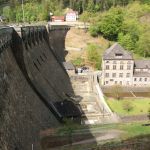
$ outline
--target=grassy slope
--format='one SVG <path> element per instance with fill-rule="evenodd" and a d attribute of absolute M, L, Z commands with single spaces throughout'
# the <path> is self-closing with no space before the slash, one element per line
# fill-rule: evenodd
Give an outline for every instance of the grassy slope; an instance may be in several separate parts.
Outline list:
<path fill-rule="evenodd" d="M 87 55 L 86 52 L 88 44 L 92 44 L 91 43 L 98 46 L 98 52 L 101 58 L 105 50 L 108 48 L 110 42 L 111 43 L 113 44 L 113 42 L 111 42 L 103 38 L 102 36 L 98 37 L 95 38 L 90 35 L 89 32 L 84 32 L 84 30 L 80 29 L 71 28 L 69 32 L 67 34 L 65 44 L 66 44 L 66 48 L 74 48 L 81 49 L 80 51 L 72 50 L 68 50 L 68 53 L 66 57 L 66 61 L 72 61 L 77 59 L 78 58 L 82 58 L 83 60 L 83 64 L 90 66 L 90 65 L 87 59 Z M 136 54 L 133 55 L 135 59 L 146 59 Z"/>
<path fill-rule="evenodd" d="M 107 101 L 108 105 L 110 106 L 112 110 L 120 115 L 134 115 L 147 114 L 148 112 L 149 107 L 150 109 L 150 98 L 144 99 L 137 99 L 132 98 L 128 99 L 122 100 L 117 101 L 119 100 L 109 99 Z M 125 101 L 128 101 L 133 105 L 133 109 L 130 111 L 129 112 L 123 109 L 123 105 Z"/>
<path fill-rule="evenodd" d="M 84 63 L 85 65 L 89 65 L 88 60 L 87 62 L 87 58 L 86 51 L 88 44 L 92 43 L 93 44 L 98 45 L 99 49 L 98 50 L 100 56 L 102 56 L 102 55 L 104 51 L 104 50 L 108 48 L 109 42 L 105 39 L 103 37 L 99 37 L 95 38 L 91 36 L 90 36 L 89 32 L 84 32 L 84 30 L 80 29 L 71 28 L 69 32 L 67 34 L 65 44 L 66 44 L 66 48 L 69 47 L 75 48 L 79 48 L 83 50 L 79 51 L 72 50 L 68 51 L 68 56 L 67 54 L 66 59 L 67 61 L 74 60 L 79 57 L 83 59 L 84 59 Z"/>
<path fill-rule="evenodd" d="M 90 134 L 93 134 L 97 129 L 97 132 L 101 132 L 108 130 L 106 131 L 111 131 L 113 129 L 120 131 L 121 134 L 119 138 L 113 140 L 99 141 L 91 143 L 88 144 L 88 143 L 80 145 L 77 145 L 70 148 L 73 150 L 80 150 L 87 149 L 95 147 L 97 147 L 97 144 L 107 144 L 107 142 L 118 142 L 124 140 L 125 140 L 139 136 L 145 136 L 150 135 L 150 126 L 143 126 L 143 124 L 149 123 L 147 122 L 135 122 L 133 123 L 127 123 L 121 124 L 123 123 L 118 124 L 114 124 L 98 125 L 94 125 L 87 127 L 82 125 L 78 127 L 78 130 L 80 130 L 80 133 L 85 132 L 84 130 L 87 128 L 87 130 L 90 130 Z M 67 147 L 65 148 L 61 148 L 64 150 L 68 150 Z M 83 132 L 82 130 L 83 128 Z M 74 133 L 76 133 L 75 131 Z"/>

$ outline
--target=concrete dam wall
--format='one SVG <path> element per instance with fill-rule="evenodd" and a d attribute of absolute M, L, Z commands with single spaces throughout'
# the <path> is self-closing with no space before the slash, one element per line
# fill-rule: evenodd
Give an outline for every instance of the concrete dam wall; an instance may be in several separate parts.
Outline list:
<path fill-rule="evenodd" d="M 63 117 L 75 117 L 79 116 L 78 109 L 73 103 L 69 104 L 77 113 L 75 114 L 70 110 L 69 114 L 73 114 L 70 116 L 67 114 L 63 114 L 60 109 L 64 109 L 62 103 L 66 98 L 65 94 L 73 94 L 73 92 L 68 75 L 67 74 L 61 63 L 61 60 L 64 60 L 63 56 L 65 36 L 68 30 L 67 28 L 62 29 L 52 29 L 56 31 L 51 35 L 51 29 L 46 30 L 46 27 L 42 26 L 35 27 L 25 27 L 19 28 L 18 33 L 12 28 L 8 27 L 1 27 L 0 30 L 0 150 L 30 150 L 33 146 L 35 150 L 39 150 L 40 148 L 39 132 L 47 128 L 60 126 Z"/>
<path fill-rule="evenodd" d="M 57 26 L 51 26 L 49 29 L 49 34 L 50 32 L 49 36 L 49 40 L 51 48 L 54 52 L 58 58 L 60 62 L 66 61 L 65 60 L 65 39 L 67 32 L 65 32 L 69 30 L 69 27 L 67 26 L 59 26 L 55 25 Z M 58 33 L 59 30 L 59 35 Z"/>

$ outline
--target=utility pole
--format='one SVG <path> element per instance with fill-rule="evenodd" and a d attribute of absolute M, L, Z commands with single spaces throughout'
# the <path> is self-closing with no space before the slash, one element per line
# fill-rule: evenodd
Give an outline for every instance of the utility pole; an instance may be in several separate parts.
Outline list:
<path fill-rule="evenodd" d="M 22 10 L 23 20 L 23 24 L 25 20 L 24 15 L 24 4 L 23 0 L 22 1 Z"/>

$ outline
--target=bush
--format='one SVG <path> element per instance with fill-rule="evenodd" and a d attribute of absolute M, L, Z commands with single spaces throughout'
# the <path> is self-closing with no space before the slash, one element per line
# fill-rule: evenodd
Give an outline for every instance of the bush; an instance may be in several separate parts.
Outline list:
<path fill-rule="evenodd" d="M 100 56 L 98 52 L 99 47 L 97 45 L 93 44 L 89 44 L 87 48 L 87 57 L 89 62 L 92 66 L 98 70 L 100 69 L 101 64 L 101 60 Z"/>
<path fill-rule="evenodd" d="M 76 66 L 81 67 L 79 66 L 83 66 L 84 62 L 83 64 L 84 60 L 80 57 L 77 57 L 76 59 L 71 62 Z"/>
<path fill-rule="evenodd" d="M 129 112 L 130 111 L 134 108 L 131 102 L 127 101 L 124 101 L 123 104 L 123 109 Z"/>

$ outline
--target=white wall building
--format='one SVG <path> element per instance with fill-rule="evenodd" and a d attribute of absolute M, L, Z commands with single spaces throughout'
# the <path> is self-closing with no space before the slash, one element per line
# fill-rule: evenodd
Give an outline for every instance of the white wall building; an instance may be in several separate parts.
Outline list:
<path fill-rule="evenodd" d="M 150 86 L 150 60 L 134 60 L 132 55 L 130 52 L 126 51 L 117 43 L 116 43 L 113 45 L 104 52 L 102 60 L 102 85 L 110 86 L 115 84 L 119 84 L 125 86 Z"/>
<path fill-rule="evenodd" d="M 71 22 L 76 21 L 77 21 L 78 17 L 78 12 L 76 11 L 71 10 L 67 13 L 66 14 L 66 21 L 70 21 L 68 22 L 73 21 Z"/>

